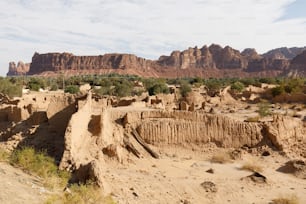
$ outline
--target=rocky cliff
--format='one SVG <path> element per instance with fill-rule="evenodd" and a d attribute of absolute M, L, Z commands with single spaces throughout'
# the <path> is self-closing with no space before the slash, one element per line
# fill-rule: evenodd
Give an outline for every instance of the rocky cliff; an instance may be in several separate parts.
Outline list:
<path fill-rule="evenodd" d="M 294 47 L 290 48 L 284 47 L 280 48 L 279 48 L 271 50 L 266 53 L 265 53 L 262 55 L 266 58 L 279 59 L 287 59 L 291 60 L 292 59 L 306 50 L 306 47 L 300 47 L 302 48 Z"/>
<path fill-rule="evenodd" d="M 277 76 L 288 70 L 290 66 L 290 58 L 303 49 L 289 49 L 290 55 L 284 51 L 284 56 L 268 54 L 260 55 L 253 49 L 248 48 L 241 52 L 228 46 L 224 47 L 214 44 L 210 46 L 204 46 L 201 48 L 196 47 L 181 51 L 173 51 L 170 56 L 162 56 L 157 60 L 150 60 L 138 57 L 131 54 L 108 54 L 96 56 L 76 56 L 70 53 L 53 53 L 41 54 L 35 53 L 29 70 L 24 68 L 19 68 L 10 63 L 9 76 L 14 75 L 20 75 L 27 72 L 31 75 L 48 75 L 58 73 L 64 73 L 70 75 L 83 73 L 90 74 L 99 74 L 114 73 L 156 77 L 193 77 L 197 76 L 202 77 L 241 77 L 264 76 Z"/>
<path fill-rule="evenodd" d="M 21 61 L 19 61 L 17 65 L 17 67 L 15 63 L 16 62 L 10 62 L 9 65 L 9 70 L 7 74 L 9 76 L 15 76 L 24 75 L 28 73 L 30 68 L 30 63 L 25 63 Z"/>
<path fill-rule="evenodd" d="M 298 55 L 294 58 L 292 60 L 290 66 L 290 68 L 287 73 L 287 76 L 295 76 L 293 77 L 300 76 L 306 76 L 306 49 L 305 51 Z"/>

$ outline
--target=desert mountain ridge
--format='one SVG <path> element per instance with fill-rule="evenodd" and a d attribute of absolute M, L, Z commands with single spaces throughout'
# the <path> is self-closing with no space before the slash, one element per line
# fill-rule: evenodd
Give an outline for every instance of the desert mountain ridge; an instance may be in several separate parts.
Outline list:
<path fill-rule="evenodd" d="M 95 56 L 76 56 L 71 53 L 50 53 L 42 54 L 36 53 L 33 55 L 31 63 L 24 63 L 20 61 L 17 65 L 13 62 L 10 62 L 7 76 L 30 75 L 40 75 L 47 76 L 65 72 L 66 75 L 85 74 L 104 74 L 113 73 L 135 75 L 146 77 L 167 77 L 171 78 L 182 77 L 256 77 L 271 77 L 287 75 L 290 76 L 305 76 L 306 71 L 306 47 L 280 48 L 274 49 L 263 54 L 258 54 L 256 50 L 251 48 L 247 48 L 241 52 L 229 46 L 222 47 L 216 44 L 208 46 L 205 45 L 201 48 L 196 47 L 187 49 L 182 51 L 174 51 L 168 56 L 163 55 L 156 60 L 145 59 L 132 54 L 127 54 L 113 53 Z"/>

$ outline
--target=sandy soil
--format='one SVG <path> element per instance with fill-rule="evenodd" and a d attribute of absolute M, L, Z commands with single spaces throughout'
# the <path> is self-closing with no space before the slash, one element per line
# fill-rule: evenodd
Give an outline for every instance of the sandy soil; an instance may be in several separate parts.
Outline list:
<path fill-rule="evenodd" d="M 46 189 L 43 187 L 38 178 L 29 175 L 25 173 L 21 170 L 13 167 L 5 163 L 0 162 L 0 203 L 5 204 L 22 204 L 24 203 L 39 204 L 43 203 L 45 199 Z"/>
<path fill-rule="evenodd" d="M 163 150 L 162 158 L 157 160 L 153 159 L 143 158 L 139 160 L 131 158 L 131 162 L 119 166 L 114 162 L 112 166 L 111 163 L 105 177 L 112 189 L 113 198 L 120 203 L 206 203 L 241 203 L 260 204 L 269 203 L 273 198 L 284 197 L 297 196 L 300 203 L 306 203 L 306 180 L 296 178 L 292 175 L 275 171 L 284 163 L 289 160 L 275 153 L 267 157 L 260 157 L 244 153 L 241 159 L 229 163 L 223 164 L 211 163 L 209 159 L 212 153 L 207 152 L 189 152 L 184 150 L 173 152 L 173 149 L 168 153 Z M 248 161 L 253 162 L 263 167 L 263 174 L 267 179 L 267 183 L 256 183 L 250 180 L 243 178 L 252 174 L 250 171 L 240 170 L 240 167 Z M 206 181 L 211 181 L 217 186 L 217 192 L 207 192 L 200 184 Z M 215 171 L 213 174 L 205 172 L 211 168 Z"/>

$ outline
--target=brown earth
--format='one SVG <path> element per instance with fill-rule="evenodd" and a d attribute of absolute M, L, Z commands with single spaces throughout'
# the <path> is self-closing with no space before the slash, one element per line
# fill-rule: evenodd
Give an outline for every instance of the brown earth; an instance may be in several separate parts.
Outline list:
<path fill-rule="evenodd" d="M 195 88 L 185 101 L 180 101 L 179 91 L 175 90 L 173 94 L 150 97 L 145 95 L 121 99 L 93 96 L 90 91 L 84 95 L 76 96 L 57 92 L 39 93 L 35 92 L 27 94 L 13 102 L 6 98 L 0 106 L 1 147 L 10 151 L 25 145 L 33 146 L 37 149 L 46 149 L 48 154 L 56 159 L 60 168 L 73 172 L 75 182 L 93 178 L 106 194 L 110 194 L 117 203 L 268 203 L 273 199 L 283 196 L 296 196 L 302 204 L 306 202 L 305 191 L 306 182 L 304 178 L 306 153 L 306 127 L 304 118 L 306 114 L 305 105 L 296 103 L 293 110 L 292 104 L 282 103 L 275 104 L 271 109 L 272 115 L 250 122 L 246 122 L 249 118 L 258 116 L 255 96 L 260 97 L 267 89 L 258 87 L 248 87 L 249 94 L 242 96 L 231 93 L 228 86 L 213 98 L 206 94 L 205 87 Z M 254 177 L 253 172 L 240 169 L 247 163 L 262 167 L 261 173 L 265 179 Z M 279 170 L 290 161 L 300 161 L 293 163 L 299 172 L 290 173 Z M 30 201 L 40 192 L 24 191 L 26 201 Z M 220 156 L 224 163 L 214 163 L 216 154 Z M 7 201 L 3 193 L 0 198 Z M 14 187 L 7 187 L 11 192 Z"/>

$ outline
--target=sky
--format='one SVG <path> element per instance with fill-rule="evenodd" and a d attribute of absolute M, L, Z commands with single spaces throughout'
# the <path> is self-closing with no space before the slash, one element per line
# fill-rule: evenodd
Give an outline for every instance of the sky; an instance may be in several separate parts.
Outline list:
<path fill-rule="evenodd" d="M 306 0 L 180 0 L 66 0 L 0 0 L 0 76 L 7 75 L 9 61 L 19 61 L 30 62 L 34 52 L 42 53 L 55 52 L 69 52 L 79 55 L 102 55 L 106 53 L 130 53 L 150 59 L 157 59 L 161 55 L 169 55 L 174 50 L 183 50 L 189 47 L 208 45 L 214 43 L 223 46 L 228 45 L 241 51 L 245 48 L 255 48 L 259 53 L 263 53 L 274 48 L 283 47 L 306 46 Z"/>

